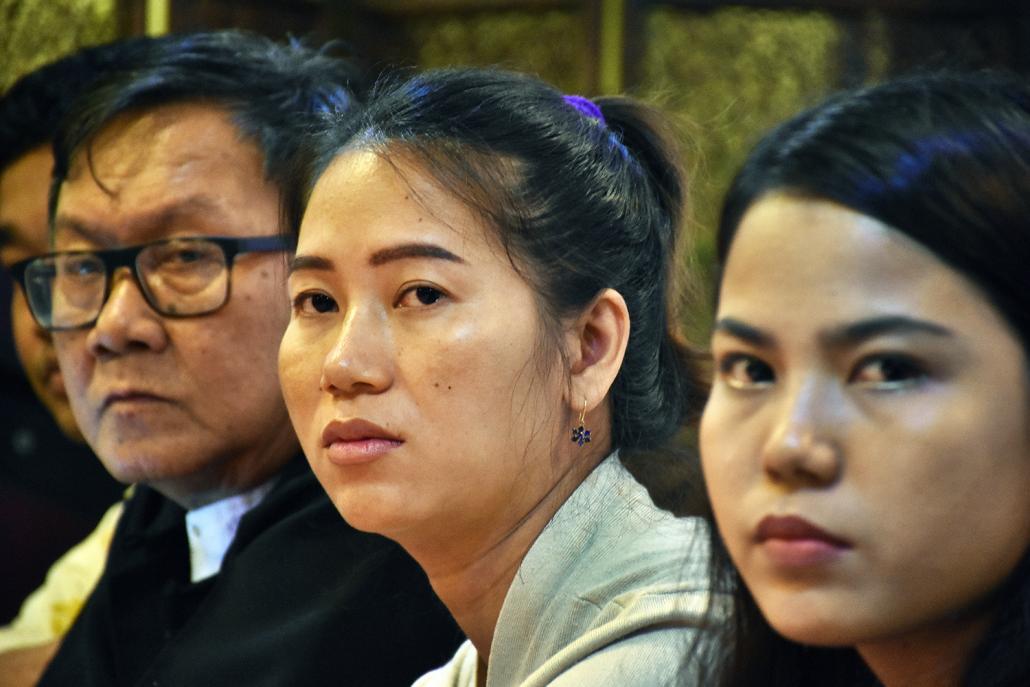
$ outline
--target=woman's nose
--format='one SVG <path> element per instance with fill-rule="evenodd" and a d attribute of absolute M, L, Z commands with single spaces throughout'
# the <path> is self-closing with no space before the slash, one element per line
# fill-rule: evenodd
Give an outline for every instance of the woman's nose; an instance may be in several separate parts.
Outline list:
<path fill-rule="evenodd" d="M 365 393 L 380 393 L 389 388 L 393 380 L 393 363 L 389 329 L 384 319 L 369 310 L 353 309 L 342 321 L 338 335 L 323 362 L 320 383 L 321 390 L 337 395 L 351 395 Z"/>
<path fill-rule="evenodd" d="M 786 389 L 778 404 L 772 430 L 762 449 L 762 468 L 769 479 L 787 486 L 800 487 L 825 486 L 836 482 L 843 468 L 841 435 L 845 430 L 840 410 L 843 400 L 831 382 L 808 378 L 792 389 Z"/>

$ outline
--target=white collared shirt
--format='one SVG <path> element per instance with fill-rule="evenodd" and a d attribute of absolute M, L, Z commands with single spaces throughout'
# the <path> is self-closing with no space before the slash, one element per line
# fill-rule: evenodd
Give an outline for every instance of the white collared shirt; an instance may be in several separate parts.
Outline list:
<path fill-rule="evenodd" d="M 224 557 L 234 538 L 242 517 L 262 500 L 272 488 L 276 480 L 273 479 L 249 491 L 219 500 L 186 513 L 186 527 L 190 552 L 191 582 L 196 583 L 217 574 L 220 570 Z"/>

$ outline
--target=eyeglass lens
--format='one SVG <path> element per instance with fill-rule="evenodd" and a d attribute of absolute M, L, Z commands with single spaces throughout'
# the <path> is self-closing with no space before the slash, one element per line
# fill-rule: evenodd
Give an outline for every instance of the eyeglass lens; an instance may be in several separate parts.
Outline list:
<path fill-rule="evenodd" d="M 228 293 L 228 272 L 225 254 L 218 244 L 201 239 L 181 239 L 150 244 L 141 248 L 135 260 L 135 269 L 145 296 L 152 307 L 163 315 L 179 316 L 198 315 L 216 310 L 223 305 Z M 27 267 L 25 281 L 30 305 L 44 326 L 56 329 L 68 329 L 82 326 L 97 320 L 106 298 L 109 277 L 107 267 L 101 255 L 93 253 L 69 253 L 37 259 Z"/>

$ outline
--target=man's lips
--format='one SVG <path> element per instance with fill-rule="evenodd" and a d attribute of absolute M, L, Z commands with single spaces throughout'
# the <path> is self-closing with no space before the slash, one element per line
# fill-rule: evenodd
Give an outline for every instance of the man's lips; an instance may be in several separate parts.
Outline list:
<path fill-rule="evenodd" d="M 44 380 L 47 391 L 55 396 L 63 397 L 66 396 L 66 389 L 64 383 L 62 374 L 59 367 L 55 364 L 44 367 L 44 372 L 42 378 Z"/>
<path fill-rule="evenodd" d="M 147 391 L 130 389 L 110 393 L 105 396 L 102 403 L 102 411 L 116 405 L 131 403 L 159 402 L 168 400 L 167 398 Z"/>
<path fill-rule="evenodd" d="M 403 444 L 404 440 L 395 434 L 370 421 L 355 418 L 342 421 L 334 420 L 328 423 L 323 430 L 321 437 L 323 448 L 331 463 L 342 466 L 372 462 Z"/>

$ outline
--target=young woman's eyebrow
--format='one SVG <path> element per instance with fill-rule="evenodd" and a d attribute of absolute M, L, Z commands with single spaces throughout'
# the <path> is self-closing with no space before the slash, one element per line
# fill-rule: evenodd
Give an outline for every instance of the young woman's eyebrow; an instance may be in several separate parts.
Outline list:
<path fill-rule="evenodd" d="M 777 341 L 771 334 L 753 326 L 731 317 L 726 317 L 718 319 L 714 326 L 715 331 L 727 334 L 757 347 L 775 347 Z"/>
<path fill-rule="evenodd" d="M 318 271 L 333 271 L 335 267 L 332 261 L 324 257 L 308 255 L 296 255 L 290 261 L 288 268 L 288 277 L 299 271 L 311 270 Z"/>
<path fill-rule="evenodd" d="M 932 322 L 899 315 L 892 315 L 866 319 L 840 326 L 824 332 L 821 337 L 828 346 L 835 347 L 853 346 L 879 336 L 913 334 L 927 334 L 937 337 L 954 337 L 954 332 L 943 326 Z"/>
<path fill-rule="evenodd" d="M 374 266 L 379 266 L 393 261 L 414 258 L 428 258 L 439 259 L 462 264 L 466 264 L 462 258 L 447 250 L 434 244 L 422 243 L 409 243 L 379 250 L 372 254 L 369 259 L 369 265 Z"/>

